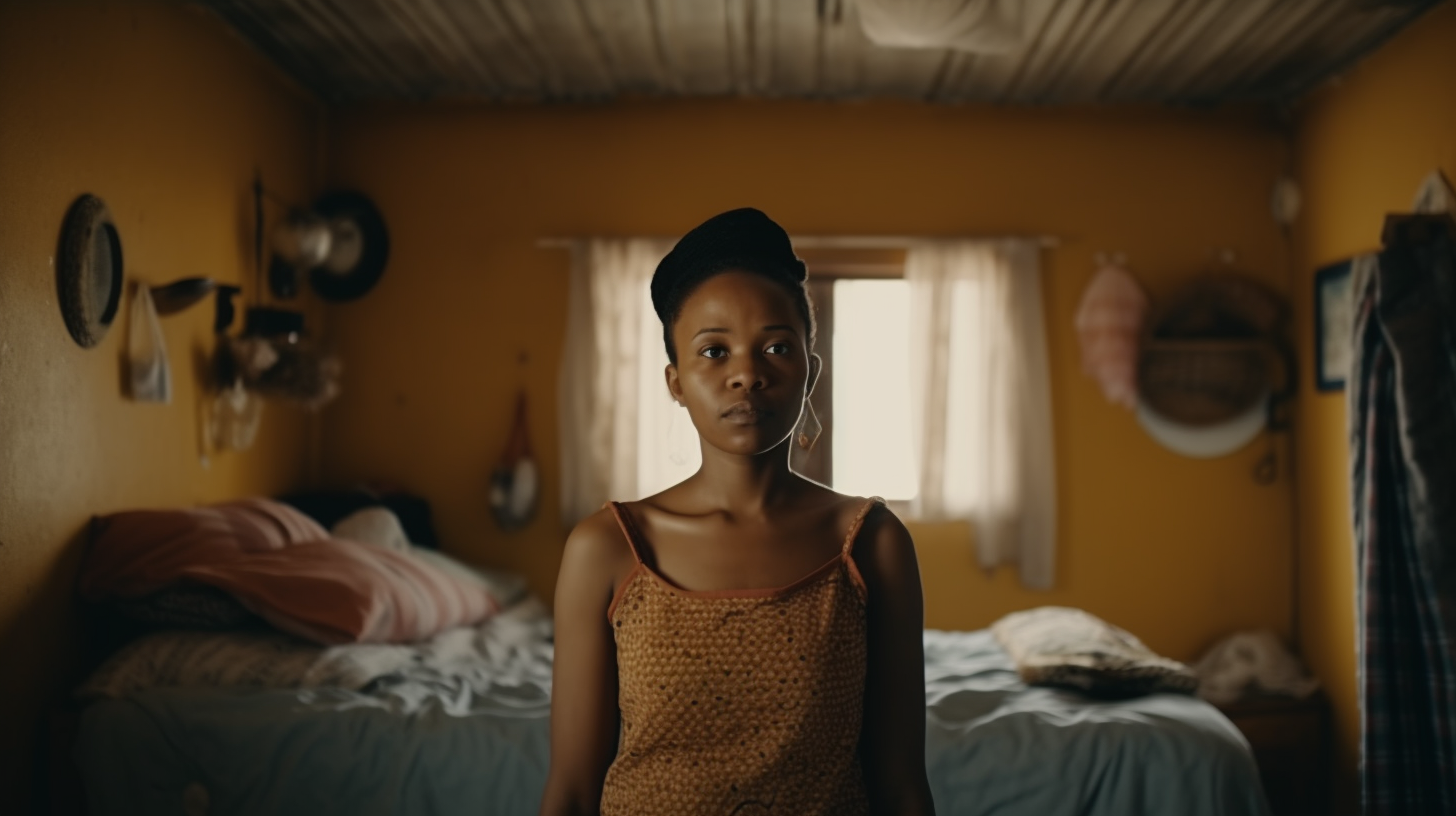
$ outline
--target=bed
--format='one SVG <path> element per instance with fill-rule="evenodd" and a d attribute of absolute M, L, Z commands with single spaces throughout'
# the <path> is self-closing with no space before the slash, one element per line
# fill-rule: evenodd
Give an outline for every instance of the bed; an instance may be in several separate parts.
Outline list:
<path fill-rule="evenodd" d="M 204 508 L 128 511 L 97 519 L 79 583 L 81 597 L 105 619 L 128 617 L 155 627 L 110 655 L 76 691 L 82 707 L 72 752 L 93 814 L 446 815 L 528 816 L 537 813 L 549 763 L 552 621 L 518 576 L 473 568 L 414 543 L 433 533 L 408 530 L 390 509 L 344 507 L 328 515 L 256 497 Z M 1196 685 L 1187 667 L 1150 654 L 1136 638 L 1079 610 L 1047 607 L 1006 615 L 990 631 L 925 633 L 927 772 L 940 816 L 1130 816 L 1263 816 L 1268 811 L 1249 747 L 1234 726 L 1211 706 L 1188 694 L 1140 692 Z M 1023 676 L 1058 684 L 1089 679 L 1132 695 L 1117 701 L 1023 682 Z"/>
<path fill-rule="evenodd" d="M 329 814 L 536 814 L 546 773 L 549 753 L 550 621 L 544 606 L 528 597 L 476 626 L 456 628 L 422 644 L 395 651 L 376 677 L 358 678 L 357 688 L 323 685 L 300 688 L 143 688 L 93 703 L 82 711 L 75 753 L 92 814 L 267 814 L 310 816 Z M 1215 708 L 1189 695 L 1155 694 L 1117 701 L 1097 700 L 1069 691 L 1026 686 L 989 630 L 970 632 L 925 632 L 928 772 L 939 815 L 944 816 L 1127 816 L 1132 813 L 1183 816 L 1263 816 L 1267 811 L 1253 759 L 1241 734 Z M 351 647 L 334 647 L 334 660 L 348 657 Z"/>

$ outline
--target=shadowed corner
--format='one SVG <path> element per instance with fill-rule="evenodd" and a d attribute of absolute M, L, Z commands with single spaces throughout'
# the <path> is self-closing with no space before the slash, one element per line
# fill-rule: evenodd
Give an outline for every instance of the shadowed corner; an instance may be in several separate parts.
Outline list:
<path fill-rule="evenodd" d="M 71 701 L 71 691 L 95 664 L 82 608 L 75 601 L 76 581 L 89 539 L 89 521 L 69 536 L 49 569 L 23 590 L 25 596 L 0 636 L 0 654 L 22 656 L 44 668 L 28 672 L 0 671 L 0 699 L 29 701 L 25 707 L 5 707 L 0 716 L 0 811 L 18 814 L 46 813 L 61 814 L 83 813 L 79 774 L 69 755 L 80 709 Z"/>

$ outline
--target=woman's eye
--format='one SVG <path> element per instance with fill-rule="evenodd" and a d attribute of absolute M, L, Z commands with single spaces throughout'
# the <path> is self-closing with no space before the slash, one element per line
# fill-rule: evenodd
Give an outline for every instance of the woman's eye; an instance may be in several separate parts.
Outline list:
<path fill-rule="evenodd" d="M 770 345 L 766 350 L 767 353 L 772 354 L 788 354 L 790 349 L 788 343 L 783 342 L 779 342 Z"/>
<path fill-rule="evenodd" d="M 700 355 L 712 359 L 717 359 L 726 356 L 727 352 L 725 348 L 718 346 L 709 346 L 700 351 Z"/>

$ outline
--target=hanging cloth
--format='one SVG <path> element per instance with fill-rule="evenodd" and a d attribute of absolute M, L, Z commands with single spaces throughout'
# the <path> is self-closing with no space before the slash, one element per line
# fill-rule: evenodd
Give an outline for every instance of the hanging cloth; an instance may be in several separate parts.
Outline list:
<path fill-rule="evenodd" d="M 1361 775 L 1363 813 L 1389 815 L 1456 813 L 1456 563 L 1456 319 L 1456 241 L 1447 215 L 1394 217 L 1386 225 L 1384 252 L 1358 259 L 1352 268 L 1353 356 L 1347 389 L 1357 593 L 1358 687 L 1362 722 Z"/>
<path fill-rule="evenodd" d="M 912 442 L 916 456 L 919 490 L 910 503 L 910 516 L 927 521 L 966 521 L 972 529 L 978 561 L 987 572 L 1003 564 L 1015 564 L 1024 587 L 1049 590 L 1055 583 L 1057 504 L 1051 389 L 1041 281 L 1040 247 L 1034 240 L 1011 238 L 983 240 L 929 240 L 917 242 L 907 253 L 904 272 L 910 295 L 910 393 Z"/>

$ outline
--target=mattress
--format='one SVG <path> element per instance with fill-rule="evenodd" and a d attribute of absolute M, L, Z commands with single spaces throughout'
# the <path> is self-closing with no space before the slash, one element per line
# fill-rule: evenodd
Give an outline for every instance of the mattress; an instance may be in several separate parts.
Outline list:
<path fill-rule="evenodd" d="M 76 754 L 93 814 L 270 814 L 308 816 L 331 814 L 479 814 L 535 816 L 548 768 L 550 647 L 544 642 L 529 647 L 498 649 L 470 666 L 408 665 L 359 689 L 150 689 L 93 704 L 82 713 Z M 989 632 L 929 632 L 925 632 L 927 687 L 927 764 L 939 816 L 1132 816 L 1263 816 L 1268 812 L 1247 744 L 1231 723 L 1207 703 L 1183 695 L 1154 695 L 1123 701 L 1097 701 L 1069 692 L 1025 686 Z"/>

